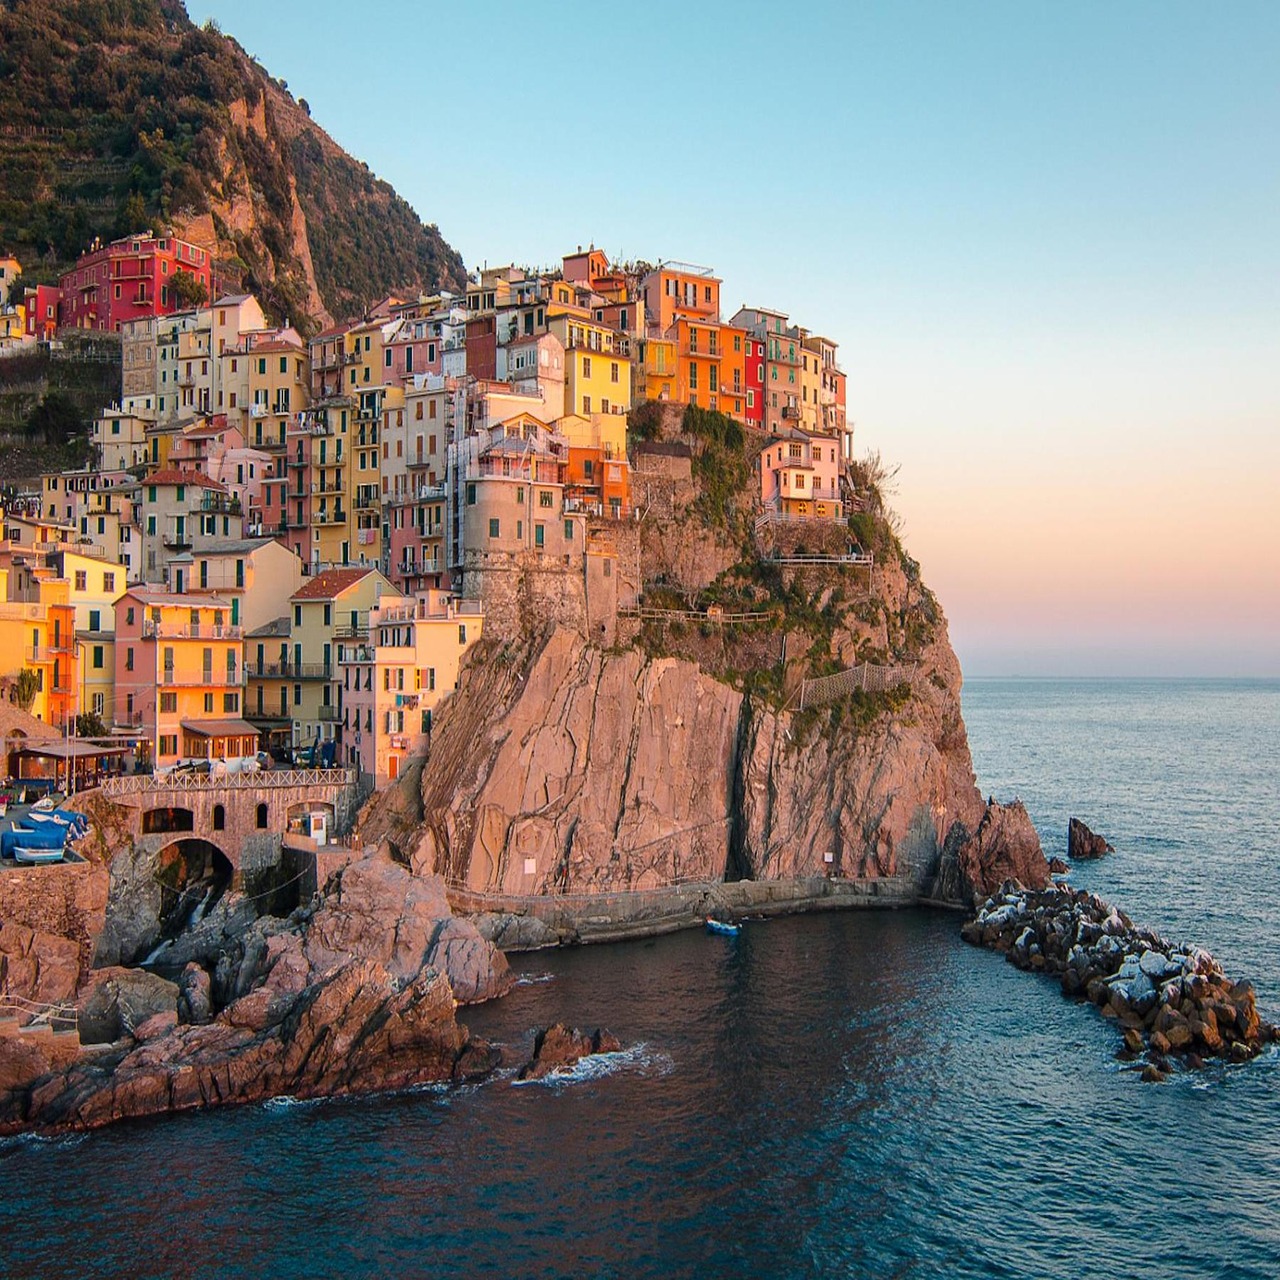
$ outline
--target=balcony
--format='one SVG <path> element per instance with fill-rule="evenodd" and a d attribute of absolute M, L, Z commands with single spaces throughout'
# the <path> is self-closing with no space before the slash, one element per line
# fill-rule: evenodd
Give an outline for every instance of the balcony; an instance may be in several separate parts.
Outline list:
<path fill-rule="evenodd" d="M 170 550 L 179 551 L 185 551 L 190 550 L 193 544 L 190 536 L 186 534 L 180 534 L 176 532 L 164 533 L 161 540 L 164 547 Z"/>
<path fill-rule="evenodd" d="M 318 714 L 317 718 L 321 721 L 338 721 L 340 718 L 340 708 L 334 705 L 322 705 L 318 710 Z"/>
<path fill-rule="evenodd" d="M 218 494 L 206 491 L 198 504 L 193 505 L 192 510 L 197 512 L 239 515 L 243 513 L 239 496 Z"/>
<path fill-rule="evenodd" d="M 142 624 L 142 638 L 147 639 L 155 638 L 237 640 L 243 639 L 243 628 L 237 625 L 158 623 L 150 619 L 145 619 Z"/>
<path fill-rule="evenodd" d="M 369 615 L 367 611 L 356 615 L 356 619 L 349 619 L 344 623 L 340 623 L 333 628 L 334 639 L 354 639 L 361 638 L 367 635 L 369 627 Z"/>
<path fill-rule="evenodd" d="M 343 647 L 340 658 L 340 664 L 345 665 L 361 663 L 366 664 L 375 662 L 376 653 L 373 646 L 361 644 Z"/>
<path fill-rule="evenodd" d="M 340 509 L 332 511 L 321 511 L 314 514 L 311 522 L 316 525 L 345 525 L 348 520 L 348 513 Z"/>
<path fill-rule="evenodd" d="M 211 669 L 206 669 L 199 674 L 179 672 L 167 668 L 162 671 L 158 684 L 166 688 L 240 688 L 243 683 L 236 673 L 228 671 L 215 672 Z"/>
<path fill-rule="evenodd" d="M 781 411 L 781 415 L 784 420 L 800 421 L 801 411 L 799 406 L 790 404 L 783 407 Z"/>
<path fill-rule="evenodd" d="M 333 678 L 333 668 L 331 664 L 321 663 L 300 663 L 286 661 L 280 662 L 248 663 L 245 669 L 247 677 L 257 679 L 272 678 L 302 680 L 309 679 L 329 680 Z"/>
<path fill-rule="evenodd" d="M 356 493 L 354 505 L 356 509 L 381 509 L 381 494 L 376 486 L 359 486 Z"/>

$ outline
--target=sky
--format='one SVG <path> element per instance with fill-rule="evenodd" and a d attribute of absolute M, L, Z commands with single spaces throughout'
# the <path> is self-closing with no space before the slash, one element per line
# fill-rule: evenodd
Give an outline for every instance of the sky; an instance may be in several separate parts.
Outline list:
<path fill-rule="evenodd" d="M 907 544 L 942 602 L 965 675 L 1280 675 L 1280 14 L 1280 4 L 940 2 L 552 4 L 378 0 L 356 7 L 319 0 L 187 0 L 193 20 L 213 19 L 310 105 L 314 120 L 391 184 L 462 253 L 467 263 L 546 265 L 591 242 L 618 258 L 681 259 L 715 267 L 727 315 L 743 304 L 772 306 L 839 342 L 858 447 L 900 466 L 895 497 Z"/>

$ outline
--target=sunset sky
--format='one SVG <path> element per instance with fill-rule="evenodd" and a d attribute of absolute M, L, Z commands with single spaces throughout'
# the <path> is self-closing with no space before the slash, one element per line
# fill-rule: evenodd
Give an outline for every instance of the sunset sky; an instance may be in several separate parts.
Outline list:
<path fill-rule="evenodd" d="M 724 280 L 723 304 L 770 304 L 839 342 L 860 444 L 901 465 L 897 500 L 908 544 L 943 603 L 967 675 L 1280 675 L 1280 4 L 1019 3 L 535 5 L 188 0 L 193 20 L 213 19 L 310 105 L 315 119 L 435 223 L 469 263 L 546 265 L 589 241 L 620 257 L 677 258 L 713 265 Z"/>

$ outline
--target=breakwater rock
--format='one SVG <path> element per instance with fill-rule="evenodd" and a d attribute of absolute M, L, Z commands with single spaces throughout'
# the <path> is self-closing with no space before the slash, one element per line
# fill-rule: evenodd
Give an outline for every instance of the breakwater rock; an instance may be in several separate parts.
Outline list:
<path fill-rule="evenodd" d="M 1209 953 L 1197 947 L 1171 944 L 1153 930 L 1135 926 L 1129 917 L 1096 895 L 1061 884 L 1031 892 L 1010 881 L 984 903 L 975 917 L 961 928 L 965 941 L 1003 953 L 1017 967 L 1057 976 L 1065 995 L 1091 1001 L 1123 1029 L 1127 1055 L 1148 1054 L 1144 1079 L 1160 1080 L 1169 1071 L 1169 1055 L 1181 1055 L 1190 1066 L 1209 1055 L 1241 1063 L 1280 1037 L 1280 1029 L 1259 1017 L 1252 985 L 1246 981 L 1233 982 Z"/>
<path fill-rule="evenodd" d="M 93 1128 L 119 1119 L 285 1095 L 314 1097 L 402 1088 L 427 1082 L 475 1078 L 496 1066 L 498 1054 L 472 1039 L 456 1018 L 457 1003 L 502 995 L 511 981 L 505 958 L 468 923 L 452 917 L 440 879 L 420 876 L 376 853 L 347 866 L 321 903 L 284 919 L 265 917 L 225 946 L 211 972 L 199 960 L 188 963 L 176 985 L 135 970 L 114 969 L 94 975 L 81 1002 L 80 1044 L 74 1032 L 0 1035 L 0 1132 Z"/>

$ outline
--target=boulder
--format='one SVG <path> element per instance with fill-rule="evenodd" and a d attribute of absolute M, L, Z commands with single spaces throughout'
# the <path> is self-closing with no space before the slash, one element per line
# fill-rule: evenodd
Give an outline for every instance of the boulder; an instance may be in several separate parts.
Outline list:
<path fill-rule="evenodd" d="M 112 967 L 94 972 L 78 1003 L 78 1021 L 81 1042 L 85 1044 L 111 1043 L 133 1034 L 155 1014 L 172 1013 L 176 1016 L 179 990 L 177 985 L 146 970 Z"/>
<path fill-rule="evenodd" d="M 608 1030 L 598 1029 L 589 1035 L 558 1023 L 537 1033 L 532 1058 L 519 1070 L 517 1080 L 539 1080 L 553 1073 L 570 1067 L 584 1057 L 594 1054 L 619 1051 L 622 1045 Z"/>
<path fill-rule="evenodd" d="M 200 965 L 193 962 L 186 965 L 178 983 L 179 991 L 177 1010 L 180 1022 L 196 1025 L 205 1025 L 213 1019 L 212 986 L 209 973 Z"/>
<path fill-rule="evenodd" d="M 1070 861 L 1093 860 L 1115 850 L 1104 837 L 1096 834 L 1077 818 L 1073 817 L 1069 820 L 1068 833 L 1068 857 Z"/>

